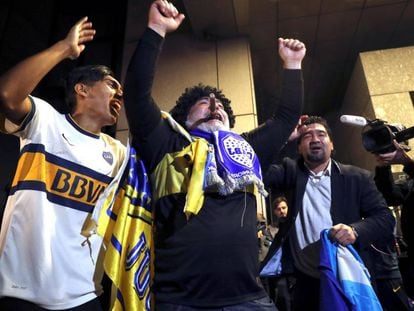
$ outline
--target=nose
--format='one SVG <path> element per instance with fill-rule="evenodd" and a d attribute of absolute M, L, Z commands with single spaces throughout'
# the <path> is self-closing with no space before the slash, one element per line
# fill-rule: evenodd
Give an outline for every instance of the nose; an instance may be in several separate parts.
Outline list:
<path fill-rule="evenodd" d="M 115 91 L 114 98 L 118 100 L 122 100 L 123 98 L 123 92 L 122 88 L 119 88 Z"/>
<path fill-rule="evenodd" d="M 320 142 L 319 136 L 315 133 L 313 133 L 311 137 L 311 142 Z"/>

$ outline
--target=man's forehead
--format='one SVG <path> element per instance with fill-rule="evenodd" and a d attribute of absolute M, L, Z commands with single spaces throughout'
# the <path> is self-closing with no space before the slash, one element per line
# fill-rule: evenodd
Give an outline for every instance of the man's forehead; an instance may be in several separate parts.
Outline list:
<path fill-rule="evenodd" d="M 208 100 L 206 101 L 210 101 L 210 97 L 208 96 L 204 96 L 202 97 L 196 100 L 198 101 L 195 102 L 203 101 Z M 215 98 L 216 103 L 217 102 L 220 102 L 221 104 L 221 100 L 217 98 Z"/>
<path fill-rule="evenodd" d="M 326 128 L 321 124 L 317 123 L 311 123 L 313 124 L 306 125 L 306 129 L 304 133 L 313 132 L 327 132 Z"/>

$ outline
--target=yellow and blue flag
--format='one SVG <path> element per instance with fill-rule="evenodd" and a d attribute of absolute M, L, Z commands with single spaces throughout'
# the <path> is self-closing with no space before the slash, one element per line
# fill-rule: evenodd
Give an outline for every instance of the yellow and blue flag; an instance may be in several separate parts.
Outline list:
<path fill-rule="evenodd" d="M 153 243 L 152 236 L 152 216 L 150 184 L 143 162 L 139 159 L 134 149 L 129 146 L 128 151 L 128 162 L 123 175 L 115 189 L 110 190 L 114 198 L 107 196 L 107 202 L 103 203 L 99 217 L 97 231 L 106 241 L 107 248 L 104 260 L 104 268 L 106 273 L 112 281 L 113 285 L 112 290 L 117 292 L 112 294 L 113 302 L 112 310 L 137 311 L 151 310 L 151 299 L 150 290 L 152 247 Z"/>

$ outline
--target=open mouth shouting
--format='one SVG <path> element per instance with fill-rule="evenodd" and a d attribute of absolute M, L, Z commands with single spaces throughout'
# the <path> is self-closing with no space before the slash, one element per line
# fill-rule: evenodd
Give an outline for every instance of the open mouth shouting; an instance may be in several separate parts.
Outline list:
<path fill-rule="evenodd" d="M 206 119 L 205 117 L 205 122 L 207 122 L 213 120 L 217 120 L 223 123 L 223 119 L 221 115 L 218 113 L 215 112 L 211 113 Z"/>
<path fill-rule="evenodd" d="M 313 153 L 317 153 L 323 150 L 323 146 L 319 143 L 311 143 L 309 148 L 312 154 Z"/>
<path fill-rule="evenodd" d="M 120 117 L 119 116 L 122 105 L 122 102 L 120 100 L 114 99 L 110 101 L 110 111 L 112 115 L 116 118 Z"/>

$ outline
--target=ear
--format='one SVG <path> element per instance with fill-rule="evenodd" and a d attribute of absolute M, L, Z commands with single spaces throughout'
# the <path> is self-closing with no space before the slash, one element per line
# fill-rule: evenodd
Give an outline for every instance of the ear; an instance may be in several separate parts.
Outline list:
<path fill-rule="evenodd" d="M 86 97 L 88 94 L 88 86 L 86 84 L 80 83 L 76 83 L 74 87 L 75 93 L 80 96 Z"/>

